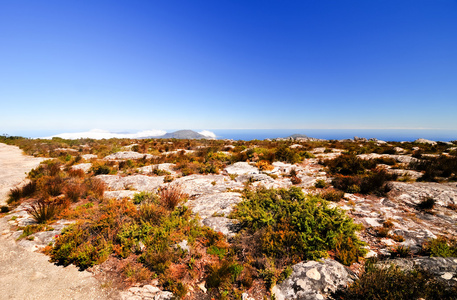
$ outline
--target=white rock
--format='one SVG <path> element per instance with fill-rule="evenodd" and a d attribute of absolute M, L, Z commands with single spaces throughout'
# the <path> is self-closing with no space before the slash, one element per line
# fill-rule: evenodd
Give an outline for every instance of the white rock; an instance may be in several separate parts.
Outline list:
<path fill-rule="evenodd" d="M 154 156 L 149 154 L 145 154 L 132 151 L 122 151 L 107 156 L 103 159 L 108 160 L 121 160 L 136 159 L 140 159 L 144 158 L 149 159 L 154 158 Z"/>
<path fill-rule="evenodd" d="M 225 170 L 228 174 L 236 174 L 240 175 L 249 174 L 258 174 L 260 173 L 257 167 L 251 166 L 249 163 L 245 162 L 237 162 L 233 164 L 226 167 Z"/>
<path fill-rule="evenodd" d="M 77 164 L 72 166 L 71 169 L 74 170 L 81 170 L 85 172 L 86 174 L 89 171 L 92 166 L 92 164 L 90 163 L 80 163 L 82 164 Z"/>

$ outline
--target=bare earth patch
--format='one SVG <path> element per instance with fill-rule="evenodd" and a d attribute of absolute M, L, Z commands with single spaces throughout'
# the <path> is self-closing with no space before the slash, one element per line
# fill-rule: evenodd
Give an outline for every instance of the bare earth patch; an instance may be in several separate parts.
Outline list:
<path fill-rule="evenodd" d="M 88 272 L 79 272 L 75 266 L 65 267 L 57 266 L 48 262 L 49 258 L 43 254 L 28 251 L 16 244 L 8 223 L 9 215 L 0 218 L 0 294 L 2 299 L 113 299 L 117 297 L 107 288 L 102 288 L 100 283 Z M 43 159 L 23 155 L 18 147 L 0 144 L 0 205 L 4 205 L 10 189 L 22 183 L 26 177 L 26 173 L 37 166 Z"/>

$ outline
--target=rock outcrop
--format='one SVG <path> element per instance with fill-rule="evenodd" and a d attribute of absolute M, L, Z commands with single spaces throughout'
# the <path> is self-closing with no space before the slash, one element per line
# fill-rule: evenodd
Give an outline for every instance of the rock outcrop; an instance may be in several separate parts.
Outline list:
<path fill-rule="evenodd" d="M 144 158 L 149 159 L 154 158 L 154 156 L 150 154 L 145 154 L 132 151 L 120 151 L 122 152 L 117 152 L 109 155 L 104 158 L 106 160 L 117 160 L 142 159 Z"/>
<path fill-rule="evenodd" d="M 101 180 L 106 183 L 109 189 L 114 190 L 125 190 L 148 191 L 153 191 L 157 189 L 163 182 L 164 176 L 159 176 L 155 177 L 143 175 L 134 175 L 130 176 L 122 177 L 118 175 L 99 175 L 95 177 Z"/>
<path fill-rule="evenodd" d="M 393 197 L 399 200 L 416 205 L 426 198 L 432 198 L 437 202 L 435 203 L 442 206 L 446 206 L 450 204 L 457 204 L 457 187 L 456 183 L 452 183 L 444 184 L 429 182 L 418 182 L 412 183 L 394 182 L 390 182 L 389 186 L 391 190 L 389 193 L 390 197 Z"/>
<path fill-rule="evenodd" d="M 72 166 L 71 169 L 74 170 L 81 170 L 86 173 L 91 169 L 92 165 L 91 163 L 80 163 L 82 164 L 77 164 Z"/>
<path fill-rule="evenodd" d="M 423 270 L 428 272 L 439 280 L 444 281 L 452 285 L 457 285 L 457 258 L 429 257 L 407 258 L 390 259 L 376 263 L 378 267 L 388 267 L 391 265 L 396 265 L 401 269 L 406 271 L 410 271 L 416 268 Z"/>
<path fill-rule="evenodd" d="M 272 292 L 276 300 L 307 300 L 324 299 L 328 294 L 346 286 L 355 279 L 354 273 L 341 264 L 331 259 L 325 259 L 320 262 L 314 261 L 302 262 L 297 264 L 292 267 L 293 271 L 289 277 L 281 283 L 273 287 Z"/>

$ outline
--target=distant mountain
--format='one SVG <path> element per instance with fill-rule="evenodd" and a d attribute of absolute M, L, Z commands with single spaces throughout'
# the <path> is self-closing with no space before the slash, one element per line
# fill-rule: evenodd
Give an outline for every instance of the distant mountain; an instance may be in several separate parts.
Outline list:
<path fill-rule="evenodd" d="M 151 138 L 171 139 L 212 139 L 211 137 L 203 135 L 197 132 L 190 130 L 180 130 L 178 131 L 173 132 L 169 133 L 166 133 L 165 135 L 153 137 Z"/>

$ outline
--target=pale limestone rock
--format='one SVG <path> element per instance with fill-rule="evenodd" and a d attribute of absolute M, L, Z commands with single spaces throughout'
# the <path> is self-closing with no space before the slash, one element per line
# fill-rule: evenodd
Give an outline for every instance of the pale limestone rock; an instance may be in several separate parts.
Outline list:
<path fill-rule="evenodd" d="M 388 186 L 392 189 L 389 193 L 389 197 L 409 203 L 416 205 L 426 198 L 430 197 L 434 199 L 438 205 L 445 206 L 452 204 L 457 204 L 457 188 L 455 183 L 451 184 L 443 184 L 431 182 L 416 182 L 412 183 L 394 182 L 390 182 Z"/>
<path fill-rule="evenodd" d="M 324 299 L 324 296 L 339 289 L 344 287 L 355 278 L 352 272 L 341 264 L 331 259 L 325 259 L 320 262 L 312 261 L 298 263 L 292 267 L 293 269 L 291 276 L 279 284 L 273 287 L 272 292 L 276 300 L 292 300 L 296 299 L 305 300 Z"/>
<path fill-rule="evenodd" d="M 93 154 L 85 154 L 81 156 L 83 159 L 87 161 L 88 160 L 94 159 L 98 158 L 98 156 Z"/>
<path fill-rule="evenodd" d="M 421 138 L 416 140 L 415 139 L 414 143 L 419 143 L 428 144 L 435 145 L 438 143 L 435 141 L 428 140 L 426 139 Z"/>
<path fill-rule="evenodd" d="M 164 176 L 157 176 L 135 175 L 122 177 L 118 175 L 99 175 L 95 177 L 101 180 L 106 183 L 109 189 L 114 190 L 125 190 L 148 191 L 153 191 L 157 189 L 163 182 Z"/>
<path fill-rule="evenodd" d="M 154 156 L 149 154 L 145 154 L 132 151 L 123 151 L 115 153 L 109 155 L 104 158 L 106 160 L 117 160 L 142 159 L 144 158 L 149 159 L 154 158 Z"/>
<path fill-rule="evenodd" d="M 226 173 L 231 174 L 245 175 L 246 174 L 259 174 L 260 172 L 257 167 L 255 167 L 246 162 L 237 162 L 233 164 L 228 166 L 224 169 Z"/>
<path fill-rule="evenodd" d="M 77 164 L 72 166 L 71 169 L 74 170 L 81 170 L 85 172 L 86 173 L 91 169 L 92 165 L 91 163 L 80 163 L 82 164 Z"/>
<path fill-rule="evenodd" d="M 196 214 L 198 214 L 200 218 L 205 219 L 217 215 L 221 215 L 228 216 L 232 210 L 234 205 L 242 201 L 241 194 L 233 192 L 228 192 L 224 193 L 205 194 L 199 197 L 194 200 L 189 200 L 187 203 L 188 207 Z"/>

